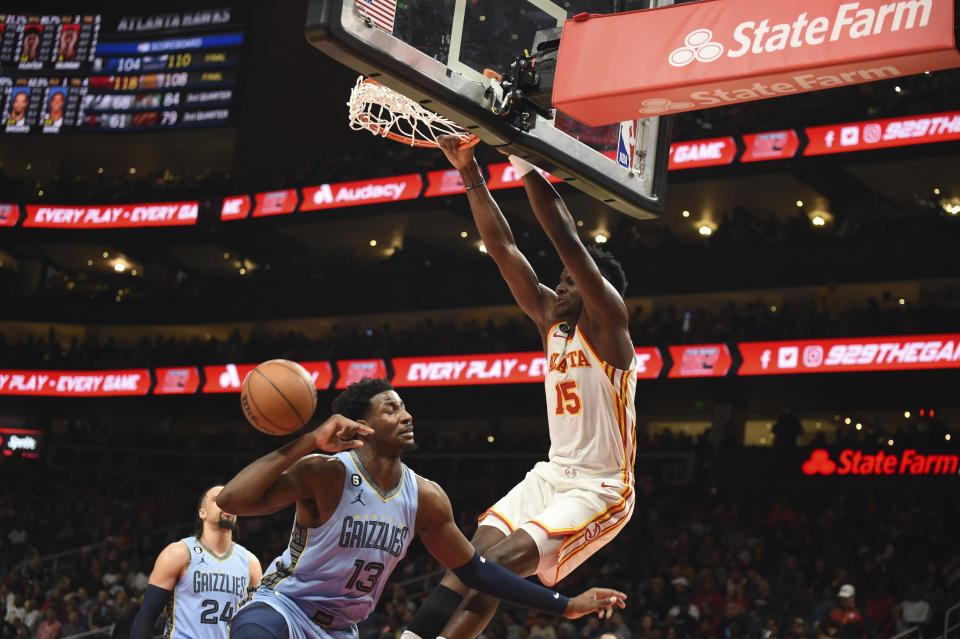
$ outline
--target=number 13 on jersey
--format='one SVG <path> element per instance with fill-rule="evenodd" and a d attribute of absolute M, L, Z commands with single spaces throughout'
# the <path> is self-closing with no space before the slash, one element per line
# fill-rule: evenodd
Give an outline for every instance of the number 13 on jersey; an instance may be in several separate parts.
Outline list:
<path fill-rule="evenodd" d="M 580 413 L 582 409 L 582 403 L 580 397 L 577 392 L 577 381 L 565 381 L 556 384 L 556 415 L 576 415 Z"/>

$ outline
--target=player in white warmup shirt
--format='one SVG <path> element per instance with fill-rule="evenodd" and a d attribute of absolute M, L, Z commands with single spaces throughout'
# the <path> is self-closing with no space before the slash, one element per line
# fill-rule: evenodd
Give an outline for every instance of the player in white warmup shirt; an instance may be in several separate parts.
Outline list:
<path fill-rule="evenodd" d="M 508 157 L 521 177 L 534 213 L 565 266 L 555 290 L 541 284 L 536 273 L 517 247 L 509 225 L 488 190 L 471 148 L 459 150 L 457 138 L 441 137 L 440 147 L 462 178 L 475 222 L 487 252 L 495 261 L 519 305 L 539 328 L 548 362 L 545 387 L 550 438 L 549 461 L 537 463 L 522 482 L 480 516 L 480 524 L 472 542 L 479 552 L 522 577 L 537 574 L 544 585 L 553 586 L 614 537 L 632 517 L 634 492 L 636 356 L 628 328 L 628 312 L 622 296 L 627 284 L 622 268 L 610 253 L 581 243 L 574 220 L 548 181 L 529 163 L 512 155 Z M 467 588 L 450 572 L 423 604 L 405 634 L 403 639 L 474 639 L 488 623 L 499 602 Z"/>
<path fill-rule="evenodd" d="M 157 558 L 142 605 L 130 632 L 131 639 L 147 639 L 153 636 L 153 627 L 163 607 L 168 605 L 169 616 L 163 634 L 164 639 L 227 639 L 229 632 L 229 623 L 247 593 L 247 588 L 258 584 L 262 574 L 261 565 L 255 556 L 233 540 L 237 517 L 222 511 L 214 501 L 223 487 L 215 486 L 204 491 L 199 501 L 194 535 L 169 544 Z"/>

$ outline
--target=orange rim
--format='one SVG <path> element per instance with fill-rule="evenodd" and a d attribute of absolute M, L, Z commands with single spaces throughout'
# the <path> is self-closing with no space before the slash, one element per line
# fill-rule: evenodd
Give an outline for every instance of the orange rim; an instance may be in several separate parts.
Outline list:
<path fill-rule="evenodd" d="M 358 117 L 363 125 L 374 134 L 409 146 L 413 146 L 423 148 L 439 148 L 438 144 L 431 140 L 423 140 L 410 137 L 390 131 L 384 132 L 383 128 L 371 122 L 362 113 Z M 458 148 L 462 149 L 472 147 L 478 144 L 481 140 L 476 135 L 470 134 L 466 140 L 461 141 Z"/>

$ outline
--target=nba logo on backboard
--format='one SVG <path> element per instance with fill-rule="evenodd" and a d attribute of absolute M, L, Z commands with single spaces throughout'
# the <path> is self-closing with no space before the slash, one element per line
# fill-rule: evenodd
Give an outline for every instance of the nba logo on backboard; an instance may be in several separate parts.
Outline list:
<path fill-rule="evenodd" d="M 617 163 L 625 168 L 630 169 L 632 166 L 635 150 L 635 121 L 629 120 L 620 123 L 618 139 L 617 159 Z"/>
<path fill-rule="evenodd" d="M 189 369 L 175 369 L 173 370 L 168 370 L 165 374 L 162 387 L 164 393 L 180 393 L 185 392 L 190 373 Z"/>

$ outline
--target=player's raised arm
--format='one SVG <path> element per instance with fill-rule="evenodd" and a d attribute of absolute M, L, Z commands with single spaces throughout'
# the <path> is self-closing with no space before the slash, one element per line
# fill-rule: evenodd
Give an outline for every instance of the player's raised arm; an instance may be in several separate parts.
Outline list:
<path fill-rule="evenodd" d="M 617 591 L 601 588 L 593 588 L 573 598 L 569 598 L 519 577 L 494 562 L 482 559 L 455 524 L 449 499 L 437 484 L 418 477 L 418 505 L 416 529 L 428 551 L 442 564 L 453 572 L 466 586 L 505 601 L 544 612 L 576 618 L 595 612 L 602 618 L 611 616 L 614 607 L 625 608 L 626 594 Z"/>
<path fill-rule="evenodd" d="M 318 483 L 323 483 L 327 474 L 327 458 L 302 458 L 318 449 L 330 452 L 337 452 L 361 446 L 363 442 L 353 439 L 357 434 L 370 434 L 374 431 L 364 424 L 359 424 L 340 415 L 334 415 L 316 429 L 251 463 L 226 484 L 216 498 L 217 505 L 225 511 L 237 515 L 261 515 L 273 513 L 291 504 L 314 497 Z M 335 481 L 330 481 L 331 486 L 337 485 Z M 331 460 L 329 464 L 340 464 Z"/>
<path fill-rule="evenodd" d="M 453 136 L 442 136 L 437 139 L 441 149 L 451 163 L 460 173 L 467 195 L 474 221 L 487 252 L 496 262 L 514 297 L 524 312 L 544 331 L 552 321 L 552 312 L 555 294 L 550 288 L 541 285 L 534 270 L 517 246 L 510 227 L 486 186 L 481 170 L 474 157 L 473 148 L 458 149 L 460 139 Z"/>
<path fill-rule="evenodd" d="M 579 237 L 574 219 L 553 187 L 533 165 L 513 155 L 507 157 L 515 167 L 522 180 L 533 211 L 538 221 L 557 251 L 562 262 L 576 284 L 590 318 L 607 326 L 621 326 L 626 330 L 629 316 L 621 295 L 605 279 Z"/>
<path fill-rule="evenodd" d="M 158 556 L 148 582 L 148 586 L 143 598 L 140 609 L 131 627 L 130 634 L 131 639 L 148 639 L 153 636 L 153 630 L 160 613 L 169 601 L 177 582 L 190 562 L 189 550 L 183 543 L 178 541 L 168 545 Z"/>

